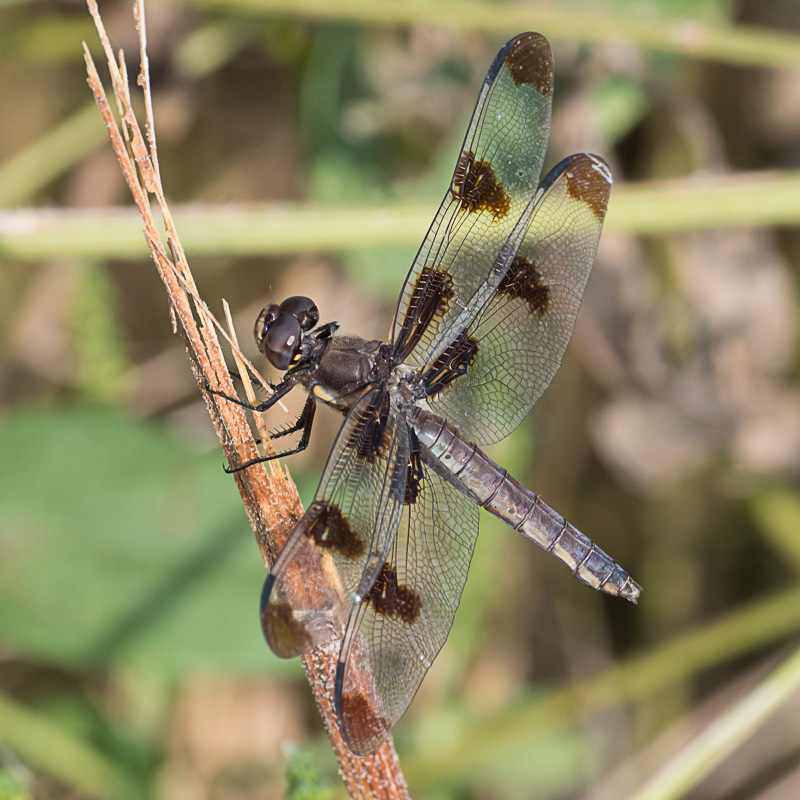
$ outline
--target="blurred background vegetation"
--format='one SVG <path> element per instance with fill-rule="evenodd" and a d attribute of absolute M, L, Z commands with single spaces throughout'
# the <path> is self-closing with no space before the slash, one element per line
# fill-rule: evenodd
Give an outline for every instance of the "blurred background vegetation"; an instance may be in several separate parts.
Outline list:
<path fill-rule="evenodd" d="M 604 598 L 578 584 L 557 562 L 487 517 L 454 631 L 395 736 L 415 798 L 688 798 L 782 800 L 800 797 L 800 635 L 800 410 L 797 314 L 800 254 L 800 6 L 792 0 L 579 0 L 553 4 L 247 0 L 153 0 L 148 4 L 149 45 L 163 180 L 201 292 L 217 313 L 227 297 L 244 344 L 260 305 L 296 293 L 313 293 L 324 319 L 366 336 L 384 337 L 405 272 L 445 189 L 481 79 L 498 47 L 517 31 L 538 29 L 552 40 L 556 63 L 555 108 L 548 166 L 575 150 L 595 151 L 610 161 L 616 180 L 607 225 L 572 345 L 553 384 L 518 433 L 492 450 L 504 465 L 622 562 L 645 588 L 639 607 Z M 298 796 L 329 797 L 339 789 L 333 762 L 298 661 L 280 663 L 263 644 L 255 612 L 264 568 L 193 378 L 105 133 L 85 83 L 80 40 L 99 53 L 93 28 L 81 1 L 5 0 L 0 7 L 0 490 L 0 798 L 280 798 L 289 776 Z M 339 420 L 329 413 L 318 422 L 310 450 L 288 462 L 306 503 L 311 497 Z M 127 3 L 100 3 L 114 47 L 124 47 L 135 77 L 137 45 Z M 277 410 L 269 420 L 277 428 L 289 419 Z"/>

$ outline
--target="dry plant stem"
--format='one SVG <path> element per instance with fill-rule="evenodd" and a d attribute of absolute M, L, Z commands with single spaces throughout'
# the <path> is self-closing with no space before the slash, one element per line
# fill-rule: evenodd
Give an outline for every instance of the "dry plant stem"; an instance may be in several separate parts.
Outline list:
<path fill-rule="evenodd" d="M 96 0 L 86 0 L 104 48 L 123 130 L 118 127 L 88 48 L 84 44 L 88 81 L 110 136 L 124 176 L 144 222 L 145 237 L 169 297 L 174 324 L 184 338 L 193 371 L 200 387 L 208 383 L 228 394 L 235 393 L 210 313 L 199 297 L 165 199 L 159 176 L 147 61 L 144 7 L 143 0 L 136 1 L 134 13 L 140 42 L 141 71 L 137 81 L 145 93 L 147 144 L 132 108 L 122 55 L 117 64 L 102 22 Z M 335 752 L 341 774 L 351 799 L 383 798 L 390 800 L 408 797 L 407 788 L 390 738 L 372 755 L 361 759 L 350 753 L 339 735 L 333 705 L 333 686 L 339 642 L 332 641 L 303 658 L 305 670 Z M 285 542 L 303 512 L 295 485 L 278 470 L 270 474 L 262 464 L 234 474 L 263 558 L 268 565 Z M 259 456 L 244 410 L 232 403 L 221 402 L 205 393 L 207 406 L 229 462 L 235 465 Z M 162 242 L 152 215 L 148 192 L 154 193 L 166 228 L 168 250 Z"/>
<path fill-rule="evenodd" d="M 243 383 L 248 403 L 252 405 L 257 405 L 258 401 L 252 386 L 251 373 L 244 361 L 238 354 L 238 340 L 232 318 L 231 310 L 227 301 L 223 299 L 223 306 L 230 342 L 234 345 L 233 355 L 236 366 Z M 264 445 L 266 455 L 274 455 L 274 451 L 265 422 L 262 414 L 254 414 L 254 421 L 261 440 Z M 270 462 L 270 469 L 275 476 L 283 477 L 279 461 Z"/>

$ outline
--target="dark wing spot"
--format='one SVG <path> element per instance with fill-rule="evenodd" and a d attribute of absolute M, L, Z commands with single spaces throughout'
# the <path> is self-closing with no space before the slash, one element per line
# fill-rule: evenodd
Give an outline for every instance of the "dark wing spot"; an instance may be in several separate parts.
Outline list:
<path fill-rule="evenodd" d="M 496 291 L 500 295 L 506 295 L 513 299 L 520 298 L 527 303 L 531 312 L 538 316 L 544 315 L 549 307 L 550 297 L 550 289 L 543 281 L 541 274 L 536 266 L 517 253 Z"/>
<path fill-rule="evenodd" d="M 391 729 L 391 722 L 386 718 L 378 715 L 367 698 L 362 693 L 343 693 L 341 697 L 341 705 L 340 714 L 343 731 L 348 744 L 358 755 L 368 755 L 388 735 Z"/>
<path fill-rule="evenodd" d="M 311 637 L 305 627 L 296 617 L 293 609 L 287 602 L 269 602 L 261 613 L 261 620 L 262 628 L 275 653 L 280 657 L 292 657 L 299 653 L 306 652 L 311 649 L 313 642 Z"/>
<path fill-rule="evenodd" d="M 364 538 L 350 526 L 347 519 L 335 504 L 322 501 L 314 501 L 311 509 L 313 516 L 305 530 L 306 535 L 313 540 L 318 547 L 335 551 L 346 558 L 356 558 L 364 554 L 365 548 Z"/>
<path fill-rule="evenodd" d="M 553 62 L 551 49 L 549 43 L 545 37 L 537 33 L 524 33 L 512 40 L 510 50 L 506 57 L 505 62 L 516 85 L 530 84 L 541 94 L 547 96 L 553 96 Z"/>
<path fill-rule="evenodd" d="M 478 342 L 469 335 L 465 328 L 458 336 L 424 373 L 423 380 L 428 396 L 440 393 L 445 387 L 459 376 L 464 375 L 477 354 L 479 347 Z"/>
<path fill-rule="evenodd" d="M 390 410 L 389 394 L 385 392 L 378 395 L 363 410 L 356 421 L 347 442 L 347 446 L 356 450 L 358 457 L 372 463 L 385 452 L 390 445 L 390 432 L 386 429 Z"/>
<path fill-rule="evenodd" d="M 602 222 L 605 217 L 611 182 L 613 182 L 608 164 L 598 156 L 586 154 L 574 157 L 575 161 L 565 170 L 567 192 L 570 198 L 586 203 L 598 221 Z"/>
<path fill-rule="evenodd" d="M 503 218 L 510 212 L 510 198 L 503 185 L 498 179 L 491 164 L 484 161 L 476 161 L 474 153 L 470 151 L 461 153 L 458 161 L 451 189 L 452 197 L 459 201 L 462 209 L 471 212 L 489 210 L 495 220 Z"/>
<path fill-rule="evenodd" d="M 419 595 L 408 587 L 399 585 L 397 573 L 390 563 L 385 562 L 372 587 L 364 599 L 364 603 L 369 603 L 377 614 L 401 620 L 407 624 L 412 624 L 418 619 L 421 608 L 421 601 Z"/>
<path fill-rule="evenodd" d="M 415 284 L 403 323 L 395 344 L 398 358 L 402 361 L 418 344 L 434 317 L 443 317 L 454 294 L 452 278 L 445 270 L 424 266 Z"/>

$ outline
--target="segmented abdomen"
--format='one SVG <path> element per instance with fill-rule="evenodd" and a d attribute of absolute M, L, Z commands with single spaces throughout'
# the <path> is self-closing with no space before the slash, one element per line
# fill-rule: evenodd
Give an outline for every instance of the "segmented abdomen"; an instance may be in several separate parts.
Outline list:
<path fill-rule="evenodd" d="M 452 473 L 479 504 L 565 563 L 580 580 L 595 589 L 636 602 L 642 588 L 605 552 L 491 459 L 476 445 L 461 436 L 458 430 L 437 415 L 420 409 L 411 421 L 421 444 L 448 472 Z"/>

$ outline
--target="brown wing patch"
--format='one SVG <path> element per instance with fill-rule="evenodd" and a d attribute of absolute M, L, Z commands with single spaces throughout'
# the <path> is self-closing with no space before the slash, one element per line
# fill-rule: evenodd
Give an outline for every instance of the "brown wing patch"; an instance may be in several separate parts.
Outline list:
<path fill-rule="evenodd" d="M 396 344 L 396 351 L 401 360 L 418 345 L 421 338 L 432 320 L 436 317 L 443 317 L 454 295 L 452 279 L 445 270 L 424 266 L 414 287 Z"/>
<path fill-rule="evenodd" d="M 510 208 L 510 198 L 503 185 L 498 179 L 494 169 L 490 163 L 485 161 L 477 161 L 472 151 L 464 151 L 459 157 L 451 189 L 452 196 L 459 201 L 462 209 L 471 213 L 486 210 L 490 211 L 495 221 L 508 215 Z"/>
<path fill-rule="evenodd" d="M 498 287 L 497 294 L 509 296 L 513 299 L 520 298 L 529 305 L 530 312 L 540 317 L 545 314 L 548 309 L 550 301 L 550 289 L 544 282 L 541 274 L 536 265 L 530 262 L 518 254 L 514 259 Z"/>
<path fill-rule="evenodd" d="M 516 85 L 530 84 L 541 94 L 547 96 L 553 96 L 553 62 L 551 48 L 546 38 L 537 33 L 526 33 L 516 37 L 506 58 L 505 62 Z"/>
<path fill-rule="evenodd" d="M 608 164 L 598 156 L 588 155 L 588 158 L 577 159 L 568 169 L 565 174 L 567 192 L 570 198 L 586 203 L 597 220 L 602 222 L 605 217 L 609 192 L 609 186 L 613 181 Z"/>
<path fill-rule="evenodd" d="M 346 558 L 359 558 L 365 551 L 365 542 L 362 536 L 350 526 L 347 519 L 337 505 L 323 501 L 315 501 L 310 509 L 315 515 L 308 525 L 304 532 L 318 547 L 334 551 Z"/>
<path fill-rule="evenodd" d="M 415 622 L 419 616 L 421 608 L 421 601 L 419 595 L 414 591 L 405 586 L 399 584 L 397 573 L 389 562 L 385 562 L 372 587 L 365 597 L 364 602 L 372 606 L 376 614 L 399 619 L 408 624 Z"/>
<path fill-rule="evenodd" d="M 314 643 L 307 629 L 297 618 L 291 605 L 285 602 L 269 602 L 261 613 L 261 620 L 262 628 L 274 652 L 283 658 L 285 654 L 291 656 L 311 649 Z"/>
<path fill-rule="evenodd" d="M 364 694 L 353 692 L 342 693 L 340 704 L 339 715 L 348 746 L 358 754 L 365 755 L 372 751 L 389 733 L 391 729 L 391 723 L 389 719 L 376 713 L 373 706 Z M 367 744 L 366 748 L 361 746 Z"/>
<path fill-rule="evenodd" d="M 478 353 L 479 346 L 477 341 L 471 337 L 465 328 L 452 342 L 449 346 L 434 362 L 426 371 L 423 377 L 428 396 L 440 393 L 450 383 L 459 376 L 466 374 L 468 368 Z"/>

